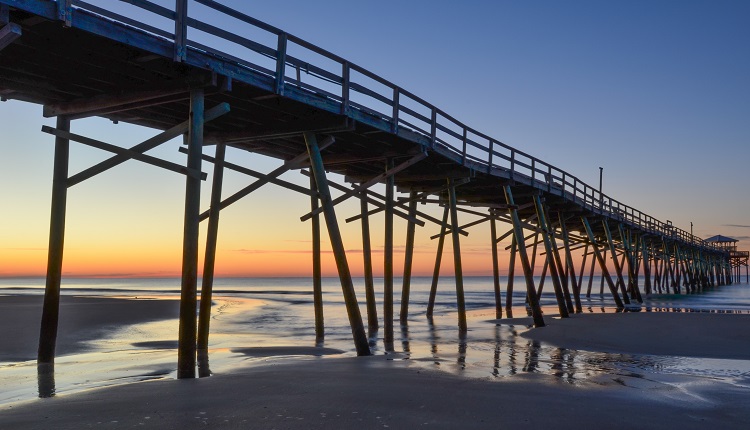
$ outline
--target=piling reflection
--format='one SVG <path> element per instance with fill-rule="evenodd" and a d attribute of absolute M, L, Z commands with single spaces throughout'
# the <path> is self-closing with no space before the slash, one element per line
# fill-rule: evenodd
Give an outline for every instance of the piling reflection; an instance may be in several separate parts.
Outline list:
<path fill-rule="evenodd" d="M 448 316 L 411 320 L 409 326 L 403 325 L 396 344 L 384 344 L 382 338 L 377 340 L 377 345 L 384 345 L 385 351 L 412 360 L 420 365 L 463 376 L 483 378 L 504 378 L 523 373 L 536 373 L 551 376 L 569 384 L 574 384 L 602 374 L 639 377 L 639 368 L 644 372 L 661 371 L 666 367 L 674 366 L 683 358 L 643 356 L 575 350 L 549 345 L 525 338 L 522 333 L 532 329 L 532 319 L 512 319 L 513 313 L 506 313 L 507 319 L 484 321 L 485 325 L 475 323 L 468 332 L 461 332 L 455 324 L 455 320 Z M 683 308 L 642 307 L 642 312 L 694 312 Z M 592 313 L 616 313 L 616 309 L 611 307 L 588 305 L 584 311 Z M 524 309 L 519 306 L 516 311 Z"/>
<path fill-rule="evenodd" d="M 37 363 L 38 394 L 39 398 L 49 398 L 54 396 L 56 392 L 54 363 Z"/>

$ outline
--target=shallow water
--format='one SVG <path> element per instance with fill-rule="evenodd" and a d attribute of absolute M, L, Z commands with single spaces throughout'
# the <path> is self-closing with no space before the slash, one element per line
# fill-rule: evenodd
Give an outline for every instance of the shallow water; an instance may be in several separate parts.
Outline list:
<path fill-rule="evenodd" d="M 518 335 L 529 329 L 523 291 L 525 286 L 522 279 L 516 279 L 512 324 L 491 322 L 495 319 L 492 279 L 488 277 L 469 278 L 465 282 L 469 331 L 463 335 L 458 331 L 453 278 L 441 278 L 434 315 L 430 321 L 425 315 L 430 283 L 429 277 L 412 279 L 409 320 L 405 327 L 395 323 L 394 344 L 384 345 L 382 328 L 369 336 L 372 352 L 427 368 L 471 378 L 500 379 L 522 374 L 542 374 L 558 378 L 561 382 L 576 384 L 605 375 L 620 375 L 625 378 L 652 378 L 656 375 L 683 375 L 706 378 L 744 387 L 750 386 L 750 361 L 603 353 L 560 348 L 523 338 Z M 315 340 L 311 280 L 302 278 L 242 279 L 216 279 L 208 366 L 213 374 L 226 373 L 234 368 L 294 358 L 324 359 L 329 356 L 355 356 L 354 350 L 338 279 L 324 279 L 325 339 Z M 0 404 L 79 391 L 85 389 L 162 378 L 174 378 L 176 374 L 176 319 L 120 327 L 105 338 L 90 342 L 89 352 L 58 357 L 54 373 L 38 373 L 35 361 L 0 364 Z M 727 312 L 750 313 L 750 289 L 747 284 L 735 284 L 693 294 L 665 294 L 646 297 L 642 309 L 646 312 Z M 70 279 L 64 281 L 63 290 L 66 294 L 131 297 L 136 296 L 173 297 L 178 295 L 179 279 Z M 0 294 L 42 294 L 43 279 L 2 279 L 0 283 Z M 582 298 L 584 312 L 614 312 L 613 302 L 606 296 L 599 296 L 597 277 L 592 298 Z M 541 301 L 546 319 L 558 314 L 553 294 L 544 293 Z M 363 317 L 366 321 L 362 278 L 355 281 Z M 395 313 L 399 312 L 400 280 L 396 279 Z M 382 312 L 382 295 L 378 295 L 378 312 Z M 375 291 L 382 291 L 382 280 L 378 280 Z M 200 369 L 206 371 L 206 362 Z"/>

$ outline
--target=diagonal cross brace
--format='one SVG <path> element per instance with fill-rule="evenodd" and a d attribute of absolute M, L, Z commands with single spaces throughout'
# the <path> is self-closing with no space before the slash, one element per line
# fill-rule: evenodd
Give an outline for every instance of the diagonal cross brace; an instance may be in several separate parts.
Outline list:
<path fill-rule="evenodd" d="M 312 191 L 308 188 L 302 187 L 293 183 L 276 178 L 236 164 L 224 161 L 219 163 L 226 168 L 241 173 L 261 179 L 266 180 L 270 183 L 310 196 L 317 196 L 317 193 Z M 208 162 L 216 164 L 216 158 L 205 154 L 202 155 L 202 159 Z M 179 152 L 187 154 L 188 150 L 184 147 L 180 147 Z"/>
<path fill-rule="evenodd" d="M 125 162 L 133 158 L 130 153 L 116 155 L 72 176 L 68 180 L 68 187 L 71 187 L 109 169 Z M 189 121 L 185 121 L 161 133 L 130 148 L 128 150 L 141 154 L 187 132 L 189 127 Z M 222 103 L 204 112 L 204 123 L 230 112 L 230 108 L 228 103 Z"/>
<path fill-rule="evenodd" d="M 178 164 L 170 162 L 151 156 L 139 153 L 129 149 L 120 147 L 72 133 L 57 129 L 47 126 L 43 126 L 41 131 L 62 138 L 78 142 L 90 146 L 117 154 L 120 156 L 124 156 L 159 167 L 179 173 L 184 174 L 197 179 L 206 180 L 207 174 Z M 68 184 L 68 187 L 72 185 Z"/>
<path fill-rule="evenodd" d="M 284 164 L 275 169 L 263 178 L 256 181 L 227 198 L 220 203 L 217 210 L 221 210 L 232 204 L 268 183 L 273 179 L 292 169 L 299 168 L 301 164 L 308 159 L 309 155 L 306 151 L 293 158 L 284 162 Z M 321 151 L 334 143 L 335 139 L 329 136 L 322 141 L 319 145 Z M 210 209 L 199 215 L 199 220 L 202 221 L 209 217 Z"/>
<path fill-rule="evenodd" d="M 408 221 L 413 222 L 421 227 L 425 224 L 424 222 L 403 212 L 394 210 L 394 215 L 398 216 Z M 379 207 L 383 207 L 386 205 L 368 196 L 370 194 L 374 194 L 379 197 L 380 196 L 368 190 L 363 193 L 364 195 L 364 199 L 369 203 Z M 331 181 L 328 183 L 329 187 L 336 189 L 343 192 L 348 192 L 350 188 L 346 188 L 346 187 Z M 308 177 L 311 177 L 311 173 L 306 170 L 301 170 L 300 173 Z"/>
<path fill-rule="evenodd" d="M 460 231 L 464 229 L 478 225 L 488 221 L 493 218 L 491 215 L 486 215 L 482 218 L 465 224 L 458 227 Z M 430 237 L 431 241 L 443 235 L 447 235 L 452 233 L 452 229 L 448 228 L 446 232 L 437 234 Z"/>
<path fill-rule="evenodd" d="M 376 176 L 369 180 L 350 190 L 343 195 L 333 200 L 331 204 L 335 206 L 351 197 L 358 195 L 372 186 L 397 173 L 417 163 L 427 157 L 427 152 L 421 152 L 408 160 L 381 174 Z M 302 216 L 300 221 L 305 221 L 309 219 L 313 216 L 322 212 L 324 208 L 318 208 L 318 209 Z"/>
<path fill-rule="evenodd" d="M 440 226 L 450 227 L 447 223 L 442 221 L 423 212 L 417 210 L 416 215 L 418 216 Z M 368 212 L 368 216 L 381 212 L 385 210 L 385 203 L 375 202 L 374 204 L 379 207 Z M 394 208 L 399 207 L 404 208 L 412 199 L 407 198 L 394 204 Z M 384 201 L 385 197 L 382 195 L 367 189 L 366 194 L 374 196 Z M 363 217 L 361 214 L 346 219 L 347 223 L 355 221 Z M 399 216 L 405 219 L 410 220 L 407 215 L 401 215 L 398 211 L 394 211 L 394 214 Z M 459 234 L 468 237 L 469 233 L 459 228 Z M 421 200 L 423 195 L 429 194 L 429 192 L 420 193 L 416 200 Z M 422 226 L 424 225 L 424 221 L 417 221 L 417 225 Z"/>

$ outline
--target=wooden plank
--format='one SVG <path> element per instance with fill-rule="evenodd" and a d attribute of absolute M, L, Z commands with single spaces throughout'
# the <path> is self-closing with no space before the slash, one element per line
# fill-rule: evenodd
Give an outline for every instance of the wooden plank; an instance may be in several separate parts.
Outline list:
<path fill-rule="evenodd" d="M 92 97 L 77 99 L 72 101 L 55 103 L 45 105 L 43 109 L 43 117 L 50 117 L 62 115 L 74 116 L 78 118 L 101 115 L 177 101 L 189 99 L 190 88 L 205 86 L 210 83 L 210 79 L 204 78 L 198 78 L 191 82 L 190 80 L 173 85 L 166 85 L 145 89 L 130 89 L 121 91 L 116 94 L 102 94 Z"/>
<path fill-rule="evenodd" d="M 22 35 L 21 27 L 16 24 L 12 23 L 8 23 L 1 28 L 0 29 L 0 51 L 12 43 Z"/>

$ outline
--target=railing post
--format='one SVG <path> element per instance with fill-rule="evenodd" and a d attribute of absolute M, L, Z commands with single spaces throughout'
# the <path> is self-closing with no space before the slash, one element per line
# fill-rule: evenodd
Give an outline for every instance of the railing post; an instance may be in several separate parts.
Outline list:
<path fill-rule="evenodd" d="M 531 160 L 532 173 L 531 178 L 532 176 L 532 182 L 536 181 L 535 180 L 536 168 L 535 164 L 535 160 L 533 157 Z"/>
<path fill-rule="evenodd" d="M 72 24 L 72 0 L 57 0 L 57 9 L 58 19 L 64 22 L 64 27 L 70 27 Z"/>
<path fill-rule="evenodd" d="M 278 38 L 277 51 L 277 55 L 276 59 L 277 61 L 275 79 L 275 93 L 279 95 L 284 95 L 284 83 L 286 62 L 287 42 L 287 33 L 279 33 Z"/>
<path fill-rule="evenodd" d="M 436 143 L 436 139 L 437 117 L 437 109 L 434 107 L 432 107 L 431 116 L 431 147 L 434 148 Z"/>
<path fill-rule="evenodd" d="M 188 0 L 176 0 L 174 23 L 175 21 L 174 48 L 174 61 L 179 62 L 186 61 L 187 51 L 186 46 L 187 34 Z"/>
<path fill-rule="evenodd" d="M 488 167 L 488 173 L 491 173 L 492 169 L 493 156 L 494 146 L 494 142 L 491 138 L 489 141 L 489 146 Z"/>
<path fill-rule="evenodd" d="M 515 157 L 516 151 L 512 150 L 511 151 L 510 178 L 512 180 L 514 179 L 515 163 Z"/>
<path fill-rule="evenodd" d="M 342 98 L 341 115 L 348 115 L 349 111 L 350 93 L 350 67 L 348 62 L 344 61 L 342 64 Z"/>
<path fill-rule="evenodd" d="M 547 180 L 548 192 L 551 192 L 552 178 L 552 166 L 550 165 L 548 165 L 548 169 Z"/>
<path fill-rule="evenodd" d="M 393 87 L 392 121 L 391 130 L 394 134 L 398 132 L 399 115 L 400 107 L 400 91 L 398 87 Z"/>
<path fill-rule="evenodd" d="M 469 130 L 465 127 L 463 128 L 462 139 L 462 165 L 465 165 L 466 161 L 467 149 L 467 130 Z"/>

